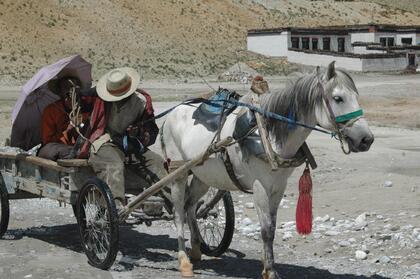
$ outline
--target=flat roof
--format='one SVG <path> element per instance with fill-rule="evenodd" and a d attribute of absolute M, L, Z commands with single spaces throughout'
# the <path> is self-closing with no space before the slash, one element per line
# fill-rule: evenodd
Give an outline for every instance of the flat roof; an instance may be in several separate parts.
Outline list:
<path fill-rule="evenodd" d="M 275 28 L 259 29 L 252 29 L 248 30 L 248 35 L 257 35 L 278 34 L 283 32 L 288 31 L 297 35 L 314 34 L 337 35 L 348 35 L 349 33 L 372 32 L 385 32 L 408 33 L 420 33 L 420 25 L 403 25 L 381 24 L 366 24 L 364 25 L 342 25 L 310 27 L 291 27 L 293 26 Z"/>

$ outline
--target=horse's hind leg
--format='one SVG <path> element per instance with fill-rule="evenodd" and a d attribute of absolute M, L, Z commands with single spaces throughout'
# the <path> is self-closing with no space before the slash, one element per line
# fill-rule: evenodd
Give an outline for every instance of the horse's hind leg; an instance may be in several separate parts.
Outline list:
<path fill-rule="evenodd" d="M 196 261 L 201 260 L 201 241 L 199 237 L 199 229 L 195 220 L 196 218 L 196 213 L 197 203 L 207 192 L 209 187 L 196 177 L 194 176 L 191 182 L 188 193 L 188 198 L 186 202 L 187 217 L 191 235 L 191 248 L 190 255 L 191 259 Z"/>
<path fill-rule="evenodd" d="M 263 260 L 264 269 L 262 274 L 264 279 L 277 279 L 279 278 L 274 268 L 274 261 L 273 244 L 275 235 L 276 227 L 277 209 L 283 195 L 284 187 L 276 187 L 278 191 L 272 192 L 271 189 L 266 189 L 258 181 L 254 185 L 254 199 L 255 207 L 257 211 L 261 227 L 261 234 L 263 242 L 264 253 Z"/>
<path fill-rule="evenodd" d="M 183 277 L 193 277 L 193 267 L 187 255 L 185 245 L 184 231 L 185 215 L 184 204 L 185 206 L 185 193 L 188 177 L 184 177 L 177 180 L 173 185 L 171 191 L 172 200 L 174 205 L 174 217 L 178 238 L 178 253 L 179 269 Z"/>

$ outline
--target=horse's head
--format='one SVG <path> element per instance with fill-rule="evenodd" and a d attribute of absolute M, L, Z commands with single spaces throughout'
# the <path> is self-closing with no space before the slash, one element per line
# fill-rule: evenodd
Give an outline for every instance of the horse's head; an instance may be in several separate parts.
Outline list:
<path fill-rule="evenodd" d="M 315 110 L 317 120 L 319 125 L 324 128 L 335 132 L 348 143 L 351 152 L 359 152 L 368 151 L 374 140 L 374 137 L 365 118 L 363 118 L 363 112 L 358 101 L 359 96 L 355 85 L 352 79 L 346 72 L 335 69 L 334 62 L 329 64 L 325 73 L 319 74 L 320 80 L 319 84 L 320 88 L 323 92 L 323 106 Z"/>

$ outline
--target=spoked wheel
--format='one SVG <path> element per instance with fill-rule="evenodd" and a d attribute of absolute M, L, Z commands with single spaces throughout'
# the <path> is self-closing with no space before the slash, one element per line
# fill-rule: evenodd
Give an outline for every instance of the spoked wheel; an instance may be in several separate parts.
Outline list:
<path fill-rule="evenodd" d="M 112 194 L 108 186 L 103 182 L 97 178 L 90 178 L 80 191 L 77 202 L 78 222 L 83 249 L 87 256 L 90 264 L 101 269 L 108 269 L 114 262 L 118 251 L 119 229 L 118 216 Z"/>
<path fill-rule="evenodd" d="M 7 230 L 8 225 L 9 221 L 9 200 L 7 191 L 3 179 L 0 174 L 0 238 L 2 237 Z"/>
<path fill-rule="evenodd" d="M 217 257 L 222 255 L 229 247 L 231 243 L 234 231 L 235 220 L 234 207 L 232 198 L 229 192 L 218 190 L 214 188 L 210 188 L 206 194 L 198 204 L 197 214 L 197 218 L 196 222 L 199 230 L 201 243 L 201 252 L 205 254 L 205 255 Z"/>

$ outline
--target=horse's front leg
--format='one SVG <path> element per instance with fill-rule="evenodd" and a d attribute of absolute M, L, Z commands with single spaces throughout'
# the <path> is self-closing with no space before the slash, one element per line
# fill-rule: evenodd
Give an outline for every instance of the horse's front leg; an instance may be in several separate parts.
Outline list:
<path fill-rule="evenodd" d="M 209 187 L 200 180 L 194 175 L 189 187 L 188 196 L 185 207 L 187 212 L 187 217 L 191 235 L 191 247 L 190 256 L 193 261 L 197 261 L 201 260 L 202 253 L 201 252 L 201 241 L 199 229 L 197 225 L 196 218 L 197 202 L 205 195 L 209 188 Z"/>
<path fill-rule="evenodd" d="M 274 259 L 273 244 L 275 235 L 277 214 L 278 207 L 284 192 L 284 187 L 276 187 L 276 191 L 273 192 L 271 188 L 266 188 L 257 181 L 254 185 L 254 199 L 255 207 L 257 211 L 261 227 L 261 237 L 262 235 L 264 253 L 263 258 L 263 264 L 264 268 L 262 275 L 264 279 L 280 279 L 274 268 Z"/>
<path fill-rule="evenodd" d="M 178 240 L 178 253 L 179 269 L 183 277 L 193 277 L 193 267 L 187 255 L 186 251 L 184 234 L 185 212 L 184 208 L 185 204 L 185 195 L 187 183 L 187 177 L 185 177 L 180 179 L 176 180 L 172 187 L 171 192 L 172 199 L 174 207 L 174 219 L 177 232 Z"/>

